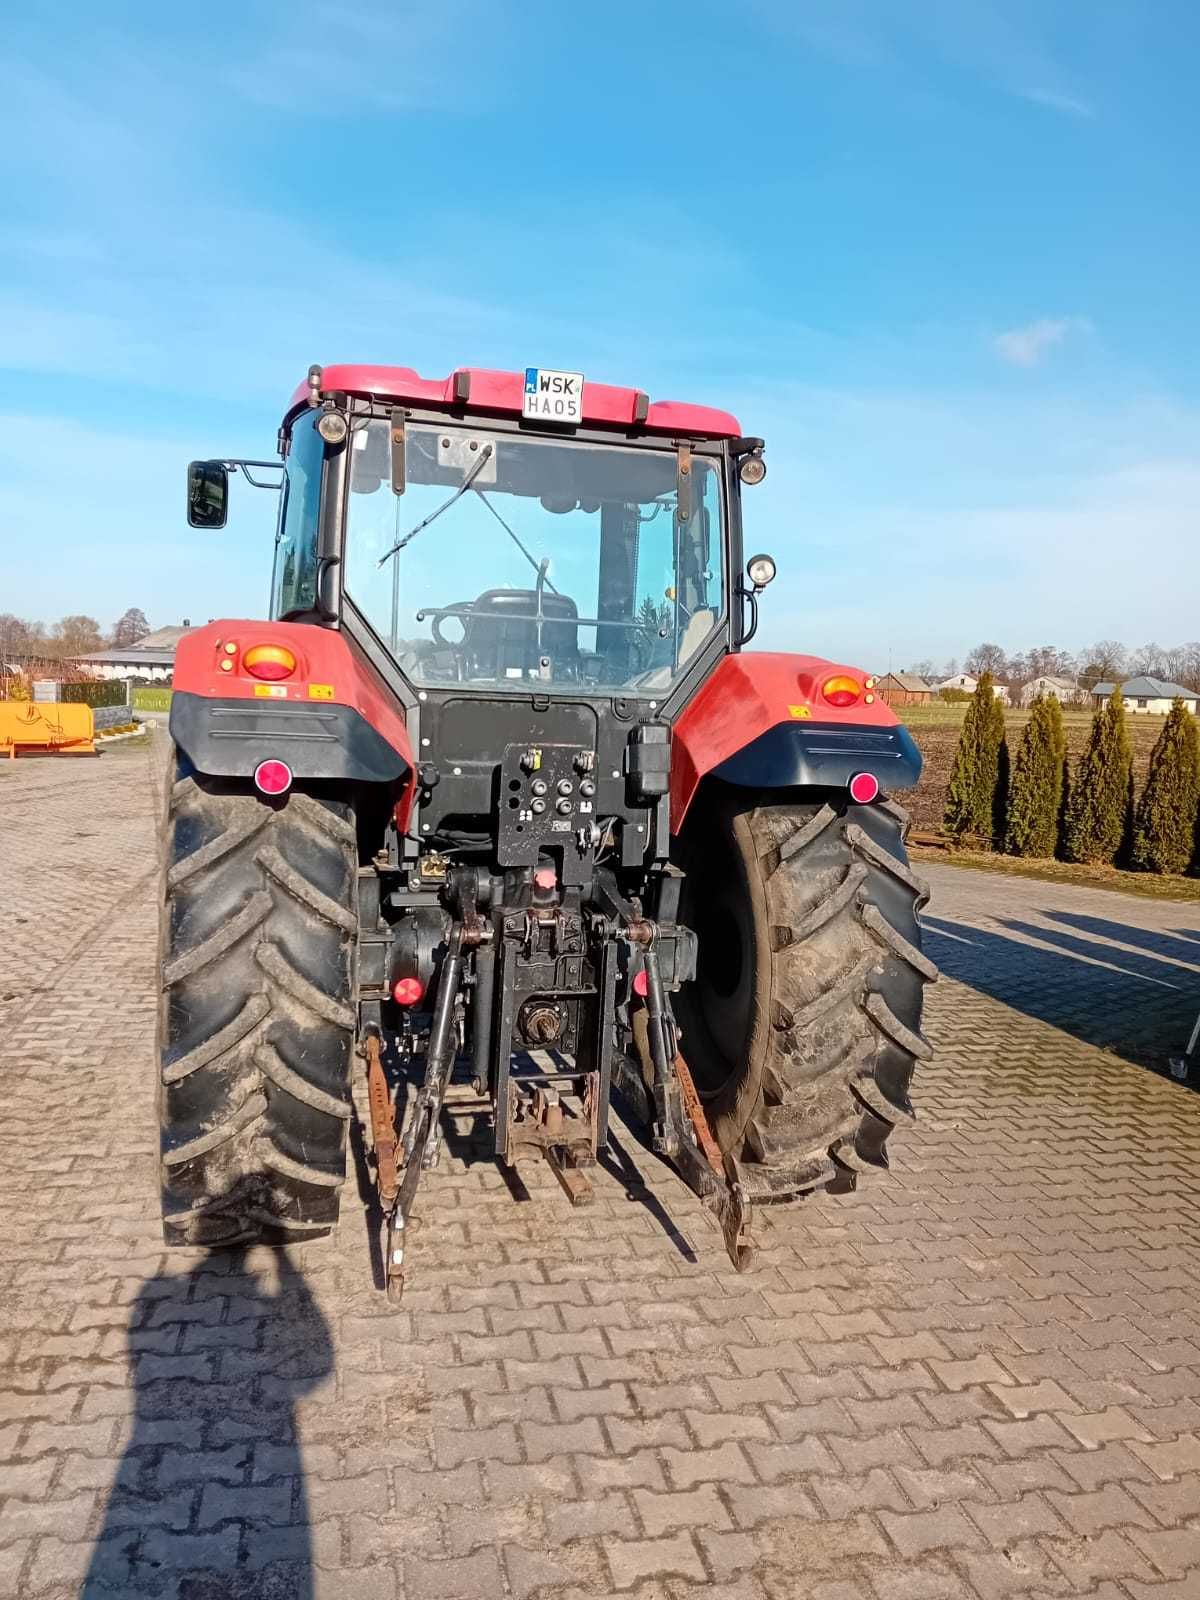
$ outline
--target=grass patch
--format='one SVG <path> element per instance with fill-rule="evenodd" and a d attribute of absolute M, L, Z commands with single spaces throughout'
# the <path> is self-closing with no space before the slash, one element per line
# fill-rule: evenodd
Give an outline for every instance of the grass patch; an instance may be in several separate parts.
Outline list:
<path fill-rule="evenodd" d="M 1200 878 L 1121 871 L 1113 867 L 1084 865 L 1048 860 L 1023 859 L 996 853 L 941 849 L 913 844 L 908 848 L 912 861 L 931 862 L 974 870 L 1035 879 L 1042 881 L 1103 889 L 1139 897 L 1173 901 L 1200 901 Z"/>
<path fill-rule="evenodd" d="M 173 691 L 170 687 L 134 686 L 131 691 L 131 702 L 134 709 L 149 712 L 164 712 L 170 710 Z"/>

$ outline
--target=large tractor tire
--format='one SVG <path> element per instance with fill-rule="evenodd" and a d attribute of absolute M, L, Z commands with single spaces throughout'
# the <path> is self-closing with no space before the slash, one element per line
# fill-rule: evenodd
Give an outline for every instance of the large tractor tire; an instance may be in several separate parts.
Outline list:
<path fill-rule="evenodd" d="M 776 1204 L 817 1188 L 853 1189 L 860 1171 L 887 1166 L 887 1140 L 896 1122 L 913 1116 L 909 1090 L 915 1066 L 930 1050 L 920 1031 L 923 986 L 937 971 L 921 950 L 918 914 L 928 889 L 909 869 L 904 844 L 907 816 L 886 799 L 869 806 L 779 801 L 715 787 L 685 831 L 685 920 L 699 935 L 698 975 L 676 998 L 682 1053 L 691 1069 L 715 1135 L 751 1199 Z"/>
<path fill-rule="evenodd" d="M 161 927 L 161 994 L 159 1021 L 161 1159 L 164 1236 L 168 1244 L 209 1246 L 297 1240 L 325 1233 L 337 1219 L 351 1109 L 350 1072 L 355 1029 L 356 896 L 358 859 L 353 811 L 344 800 L 293 791 L 281 800 L 263 800 L 245 783 L 201 776 L 180 756 L 168 798 L 165 889 Z"/>

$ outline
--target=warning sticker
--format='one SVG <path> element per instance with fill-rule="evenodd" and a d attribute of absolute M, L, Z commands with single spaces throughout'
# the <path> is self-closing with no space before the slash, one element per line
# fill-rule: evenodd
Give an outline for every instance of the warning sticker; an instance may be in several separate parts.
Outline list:
<path fill-rule="evenodd" d="M 789 705 L 788 709 L 792 718 L 797 719 L 806 719 L 811 717 L 811 709 L 806 705 Z"/>
<path fill-rule="evenodd" d="M 309 698 L 324 700 L 332 700 L 334 696 L 334 689 L 332 685 L 312 683 L 308 685 L 308 694 Z"/>
<path fill-rule="evenodd" d="M 287 698 L 287 686 L 279 684 L 255 684 L 253 692 L 256 697 L 268 698 Z"/>

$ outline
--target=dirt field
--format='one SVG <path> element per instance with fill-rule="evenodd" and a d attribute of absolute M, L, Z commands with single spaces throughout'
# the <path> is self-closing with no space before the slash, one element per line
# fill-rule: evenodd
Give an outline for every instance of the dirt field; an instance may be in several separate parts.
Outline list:
<path fill-rule="evenodd" d="M 919 786 L 899 796 L 911 808 L 916 829 L 935 829 L 941 826 L 952 764 L 966 708 L 965 703 L 896 708 L 912 732 L 926 761 Z M 1148 768 L 1150 753 L 1166 719 L 1158 716 L 1132 715 L 1126 716 L 1133 748 L 1135 781 L 1139 789 Z M 1082 755 L 1091 726 L 1092 714 L 1089 709 L 1065 710 L 1069 762 L 1074 763 Z M 1007 737 L 1011 756 L 1015 754 L 1029 712 L 1025 709 L 1006 710 Z"/>

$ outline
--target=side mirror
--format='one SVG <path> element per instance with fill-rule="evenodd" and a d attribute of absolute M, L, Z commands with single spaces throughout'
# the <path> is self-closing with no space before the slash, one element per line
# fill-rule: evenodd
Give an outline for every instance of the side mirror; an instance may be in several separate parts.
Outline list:
<path fill-rule="evenodd" d="M 187 516 L 190 527 L 206 530 L 220 529 L 226 526 L 229 490 L 228 470 L 223 463 L 212 461 L 194 461 L 189 464 L 187 486 Z"/>

